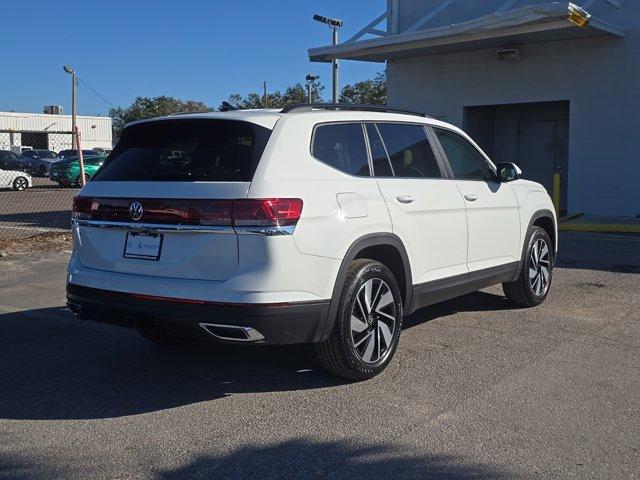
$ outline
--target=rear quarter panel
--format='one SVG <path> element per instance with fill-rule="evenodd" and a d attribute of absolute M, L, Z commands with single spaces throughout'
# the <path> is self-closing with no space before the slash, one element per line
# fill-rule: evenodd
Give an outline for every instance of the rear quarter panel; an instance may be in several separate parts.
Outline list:
<path fill-rule="evenodd" d="M 251 184 L 248 196 L 254 198 L 288 197 L 301 198 L 303 202 L 302 215 L 293 235 L 296 247 L 301 254 L 332 259 L 332 271 L 325 280 L 327 293 L 331 292 L 340 264 L 350 246 L 359 238 L 370 233 L 392 232 L 390 217 L 374 177 L 353 177 L 322 163 L 311 155 L 311 142 L 314 125 L 335 121 L 331 115 L 314 113 L 293 115 L 281 119 L 276 125 Z M 298 272 L 299 275 L 313 276 L 314 272 Z M 297 268 L 293 259 L 289 266 L 293 270 Z M 340 117 L 339 121 L 350 121 Z"/>

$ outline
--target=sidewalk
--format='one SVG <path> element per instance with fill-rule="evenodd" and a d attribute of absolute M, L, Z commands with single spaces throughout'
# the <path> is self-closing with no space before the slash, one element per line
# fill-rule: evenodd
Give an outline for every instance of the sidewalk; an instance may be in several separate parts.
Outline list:
<path fill-rule="evenodd" d="M 585 215 L 579 214 L 577 215 L 570 215 L 560 218 L 558 228 L 562 231 L 596 232 L 619 233 L 640 233 L 640 219 L 632 217 L 602 216 L 596 215 Z"/>

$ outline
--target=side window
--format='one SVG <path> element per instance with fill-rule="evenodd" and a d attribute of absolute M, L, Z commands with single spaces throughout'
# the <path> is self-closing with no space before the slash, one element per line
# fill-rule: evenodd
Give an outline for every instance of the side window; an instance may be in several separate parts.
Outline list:
<path fill-rule="evenodd" d="M 393 172 L 383 143 L 375 125 L 369 122 L 366 126 L 372 157 L 374 175 L 378 177 L 394 177 Z"/>
<path fill-rule="evenodd" d="M 357 176 L 370 176 L 370 172 L 366 147 L 361 123 L 352 124 L 340 124 L 320 125 L 316 127 L 313 141 L 312 154 L 315 158 L 332 167 L 349 174 Z"/>
<path fill-rule="evenodd" d="M 463 137 L 453 132 L 446 130 L 434 128 L 436 134 L 447 157 L 455 178 L 467 180 L 481 180 L 488 181 L 496 179 L 494 173 L 487 162 L 485 158 L 471 143 Z"/>
<path fill-rule="evenodd" d="M 441 178 L 442 176 L 438 163 L 429 142 L 424 128 L 420 125 L 381 123 L 377 125 L 387 150 L 396 177 L 403 178 Z"/>

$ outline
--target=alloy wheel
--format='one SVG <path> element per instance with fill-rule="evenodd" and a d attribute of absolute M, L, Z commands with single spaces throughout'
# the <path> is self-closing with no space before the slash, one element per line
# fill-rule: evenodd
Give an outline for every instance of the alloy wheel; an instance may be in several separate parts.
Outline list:
<path fill-rule="evenodd" d="M 550 280 L 551 265 L 549 248 L 545 240 L 541 238 L 535 241 L 530 254 L 529 275 L 530 286 L 533 293 L 537 296 L 543 296 L 547 291 L 549 286 Z"/>
<path fill-rule="evenodd" d="M 23 177 L 18 177 L 15 181 L 15 186 L 16 190 L 21 191 L 25 190 L 27 188 L 28 184 L 27 180 Z"/>
<path fill-rule="evenodd" d="M 364 283 L 358 291 L 351 313 L 350 325 L 352 342 L 358 355 L 363 362 L 371 364 L 381 361 L 391 352 L 396 326 L 396 303 L 389 285 L 380 278 L 371 278 Z"/>

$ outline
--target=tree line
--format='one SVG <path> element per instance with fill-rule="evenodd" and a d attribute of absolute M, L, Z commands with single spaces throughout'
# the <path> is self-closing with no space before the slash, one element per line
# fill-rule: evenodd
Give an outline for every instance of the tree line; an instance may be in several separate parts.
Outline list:
<path fill-rule="evenodd" d="M 136 120 L 168 115 L 172 113 L 183 112 L 208 112 L 222 109 L 222 103 L 216 108 L 207 105 L 201 101 L 183 100 L 165 96 L 157 97 L 137 97 L 129 107 L 117 107 L 109 109 L 109 115 L 113 120 L 113 135 L 115 139 L 119 138 L 123 128 L 126 124 Z M 308 94 L 306 85 L 297 83 L 281 91 L 268 92 L 266 100 L 262 93 L 253 92 L 243 95 L 236 93 L 230 96 L 224 101 L 234 107 L 244 109 L 259 108 L 265 108 L 265 104 L 270 108 L 283 108 L 289 105 L 308 102 Z M 342 88 L 339 97 L 339 103 L 359 103 L 381 105 L 386 105 L 386 74 L 381 72 L 377 74 L 375 78 L 346 85 Z M 325 102 L 324 93 L 326 87 L 317 81 L 311 85 L 314 102 L 321 103 Z"/>

